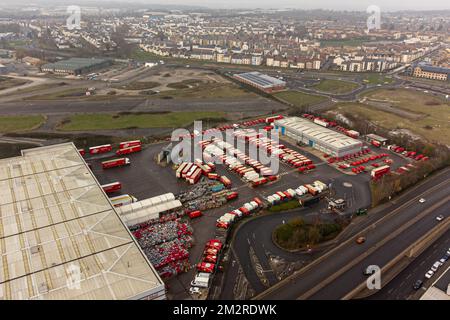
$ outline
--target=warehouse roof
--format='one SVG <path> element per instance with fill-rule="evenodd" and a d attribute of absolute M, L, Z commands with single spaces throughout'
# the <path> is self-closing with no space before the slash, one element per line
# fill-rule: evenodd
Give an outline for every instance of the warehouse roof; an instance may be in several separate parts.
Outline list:
<path fill-rule="evenodd" d="M 0 299 L 137 299 L 165 290 L 163 283 L 112 206 L 103 190 L 72 143 L 22 150 L 22 156 L 0 160 L 0 245 L 2 256 L 0 260 Z"/>
<path fill-rule="evenodd" d="M 252 82 L 255 84 L 264 88 L 269 88 L 273 86 L 285 85 L 286 83 L 283 81 L 273 77 L 257 72 L 249 72 L 247 73 L 235 74 L 235 77 L 240 78 L 240 79 Z"/>
<path fill-rule="evenodd" d="M 54 63 L 45 64 L 42 68 L 48 69 L 67 70 L 76 70 L 84 68 L 88 68 L 108 61 L 110 61 L 106 59 L 88 58 L 69 58 L 71 59 L 59 61 Z"/>
<path fill-rule="evenodd" d="M 424 63 L 418 63 L 417 66 L 421 68 L 423 71 L 430 72 L 445 74 L 450 75 L 450 68 L 441 67 L 439 66 L 435 66 Z"/>
<path fill-rule="evenodd" d="M 358 146 L 362 145 L 362 142 L 340 133 L 321 126 L 314 123 L 308 120 L 302 118 L 296 117 L 290 117 L 274 121 L 275 125 L 289 128 L 289 129 L 297 131 L 299 134 L 303 133 L 316 140 L 319 140 L 327 144 L 336 148 L 340 148 L 352 146 Z"/>
<path fill-rule="evenodd" d="M 388 139 L 375 134 L 374 134 L 371 133 L 366 135 L 367 138 L 376 140 L 380 142 L 386 142 Z"/>

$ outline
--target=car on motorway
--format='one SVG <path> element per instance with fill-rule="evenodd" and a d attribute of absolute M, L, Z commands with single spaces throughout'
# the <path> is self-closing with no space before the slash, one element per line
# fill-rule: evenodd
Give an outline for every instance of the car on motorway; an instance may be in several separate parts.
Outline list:
<path fill-rule="evenodd" d="M 361 236 L 357 238 L 356 241 L 357 244 L 363 244 L 366 240 L 366 238 L 362 236 Z"/>
<path fill-rule="evenodd" d="M 419 201 L 419 203 L 424 203 L 426 200 L 424 198 L 420 198 Z"/>
<path fill-rule="evenodd" d="M 442 221 L 444 218 L 444 216 L 442 215 L 438 215 L 436 218 L 437 221 Z"/>
<path fill-rule="evenodd" d="M 429 279 L 434 275 L 434 271 L 430 270 L 425 274 L 425 278 Z"/>
<path fill-rule="evenodd" d="M 438 261 L 436 261 L 431 268 L 432 271 L 435 272 L 438 270 L 441 265 L 442 264 Z"/>
<path fill-rule="evenodd" d="M 421 288 L 423 284 L 423 281 L 419 279 L 420 280 L 418 280 L 414 283 L 413 288 L 415 290 L 417 290 Z"/>

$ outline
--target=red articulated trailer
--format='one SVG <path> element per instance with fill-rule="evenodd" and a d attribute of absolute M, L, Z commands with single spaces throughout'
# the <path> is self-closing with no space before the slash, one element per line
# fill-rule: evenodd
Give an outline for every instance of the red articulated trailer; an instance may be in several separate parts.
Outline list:
<path fill-rule="evenodd" d="M 135 145 L 137 146 L 133 146 L 125 148 L 120 149 L 116 151 L 117 156 L 118 155 L 121 155 L 128 154 L 141 151 L 142 150 L 142 146 L 140 145 Z"/>
<path fill-rule="evenodd" d="M 228 194 L 227 195 L 226 197 L 227 201 L 228 201 L 238 198 L 238 192 L 232 192 Z"/>
<path fill-rule="evenodd" d="M 123 149 L 135 146 L 141 146 L 142 144 L 140 140 L 132 140 L 134 141 L 130 141 L 120 142 L 119 147 L 119 149 Z"/>
<path fill-rule="evenodd" d="M 118 167 L 128 165 L 130 164 L 130 159 L 128 158 L 118 158 L 120 159 L 116 159 L 105 161 L 102 162 L 102 168 L 105 169 L 116 167 Z"/>
<path fill-rule="evenodd" d="M 390 172 L 390 166 L 386 165 L 385 165 L 372 170 L 371 173 L 372 180 L 373 179 L 377 179 L 381 177 L 381 176 Z"/>
<path fill-rule="evenodd" d="M 188 215 L 190 219 L 193 219 L 199 217 L 203 215 L 201 211 L 197 210 L 195 211 L 189 212 Z"/>
<path fill-rule="evenodd" d="M 226 188 L 230 188 L 232 184 L 230 180 L 227 178 L 229 177 L 223 176 L 220 177 L 220 182 L 222 182 Z"/>
<path fill-rule="evenodd" d="M 276 120 L 279 120 L 285 118 L 281 115 L 276 115 L 278 116 L 267 117 L 265 120 L 266 123 L 272 123 Z"/>
<path fill-rule="evenodd" d="M 105 144 L 107 145 L 103 145 L 91 147 L 89 149 L 89 153 L 91 154 L 95 154 L 106 153 L 112 151 L 112 147 L 111 144 Z"/>
<path fill-rule="evenodd" d="M 122 186 L 120 182 L 114 182 L 112 183 L 106 184 L 101 186 L 106 193 L 110 193 L 115 192 L 121 189 Z"/>

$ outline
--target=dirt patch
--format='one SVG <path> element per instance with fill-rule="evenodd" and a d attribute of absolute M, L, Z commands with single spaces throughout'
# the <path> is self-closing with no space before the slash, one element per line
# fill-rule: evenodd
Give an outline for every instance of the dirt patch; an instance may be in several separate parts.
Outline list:
<path fill-rule="evenodd" d="M 395 107 L 389 102 L 379 101 L 368 99 L 363 103 L 371 107 L 377 108 L 377 109 L 395 114 L 408 119 L 414 120 L 418 120 L 422 119 L 426 117 L 426 114 L 422 114 L 409 111 Z"/>

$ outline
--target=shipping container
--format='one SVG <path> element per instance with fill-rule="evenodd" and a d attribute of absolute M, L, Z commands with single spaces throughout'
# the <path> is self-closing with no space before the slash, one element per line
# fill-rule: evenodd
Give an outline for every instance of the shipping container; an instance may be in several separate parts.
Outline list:
<path fill-rule="evenodd" d="M 226 186 L 224 187 L 230 188 L 231 186 L 232 185 L 230 180 L 225 176 L 221 176 L 220 179 L 220 181 Z"/>
<path fill-rule="evenodd" d="M 101 186 L 106 193 L 110 193 L 115 192 L 121 189 L 122 186 L 120 182 L 114 182 L 112 183 L 106 184 Z"/>
<path fill-rule="evenodd" d="M 135 146 L 141 146 L 141 141 L 139 140 L 132 140 L 134 141 L 130 141 L 120 142 L 119 147 L 119 149 L 123 149 Z"/>
<path fill-rule="evenodd" d="M 202 216 L 202 212 L 198 210 L 190 212 L 189 211 L 188 215 L 190 219 L 192 219 Z"/>
<path fill-rule="evenodd" d="M 135 145 L 137 146 L 133 146 L 117 150 L 116 153 L 117 155 L 121 155 L 133 153 L 141 151 L 142 149 L 141 145 Z"/>
<path fill-rule="evenodd" d="M 375 179 L 379 178 L 380 177 L 385 174 L 386 174 L 390 172 L 390 167 L 386 165 L 385 165 L 372 170 L 371 173 L 371 177 Z"/>
<path fill-rule="evenodd" d="M 103 145 L 91 147 L 89 149 L 89 153 L 92 154 L 97 154 L 104 153 L 112 151 L 112 147 L 111 144 L 105 144 L 107 145 Z"/>
<path fill-rule="evenodd" d="M 114 207 L 118 207 L 136 202 L 137 200 L 136 198 L 127 194 L 126 194 L 118 196 L 112 197 L 111 196 L 110 200 Z"/>
<path fill-rule="evenodd" d="M 116 159 L 105 161 L 102 162 L 102 168 L 105 169 L 116 167 L 118 167 L 128 165 L 130 164 L 130 159 L 128 158 L 118 158 L 120 159 Z"/>

